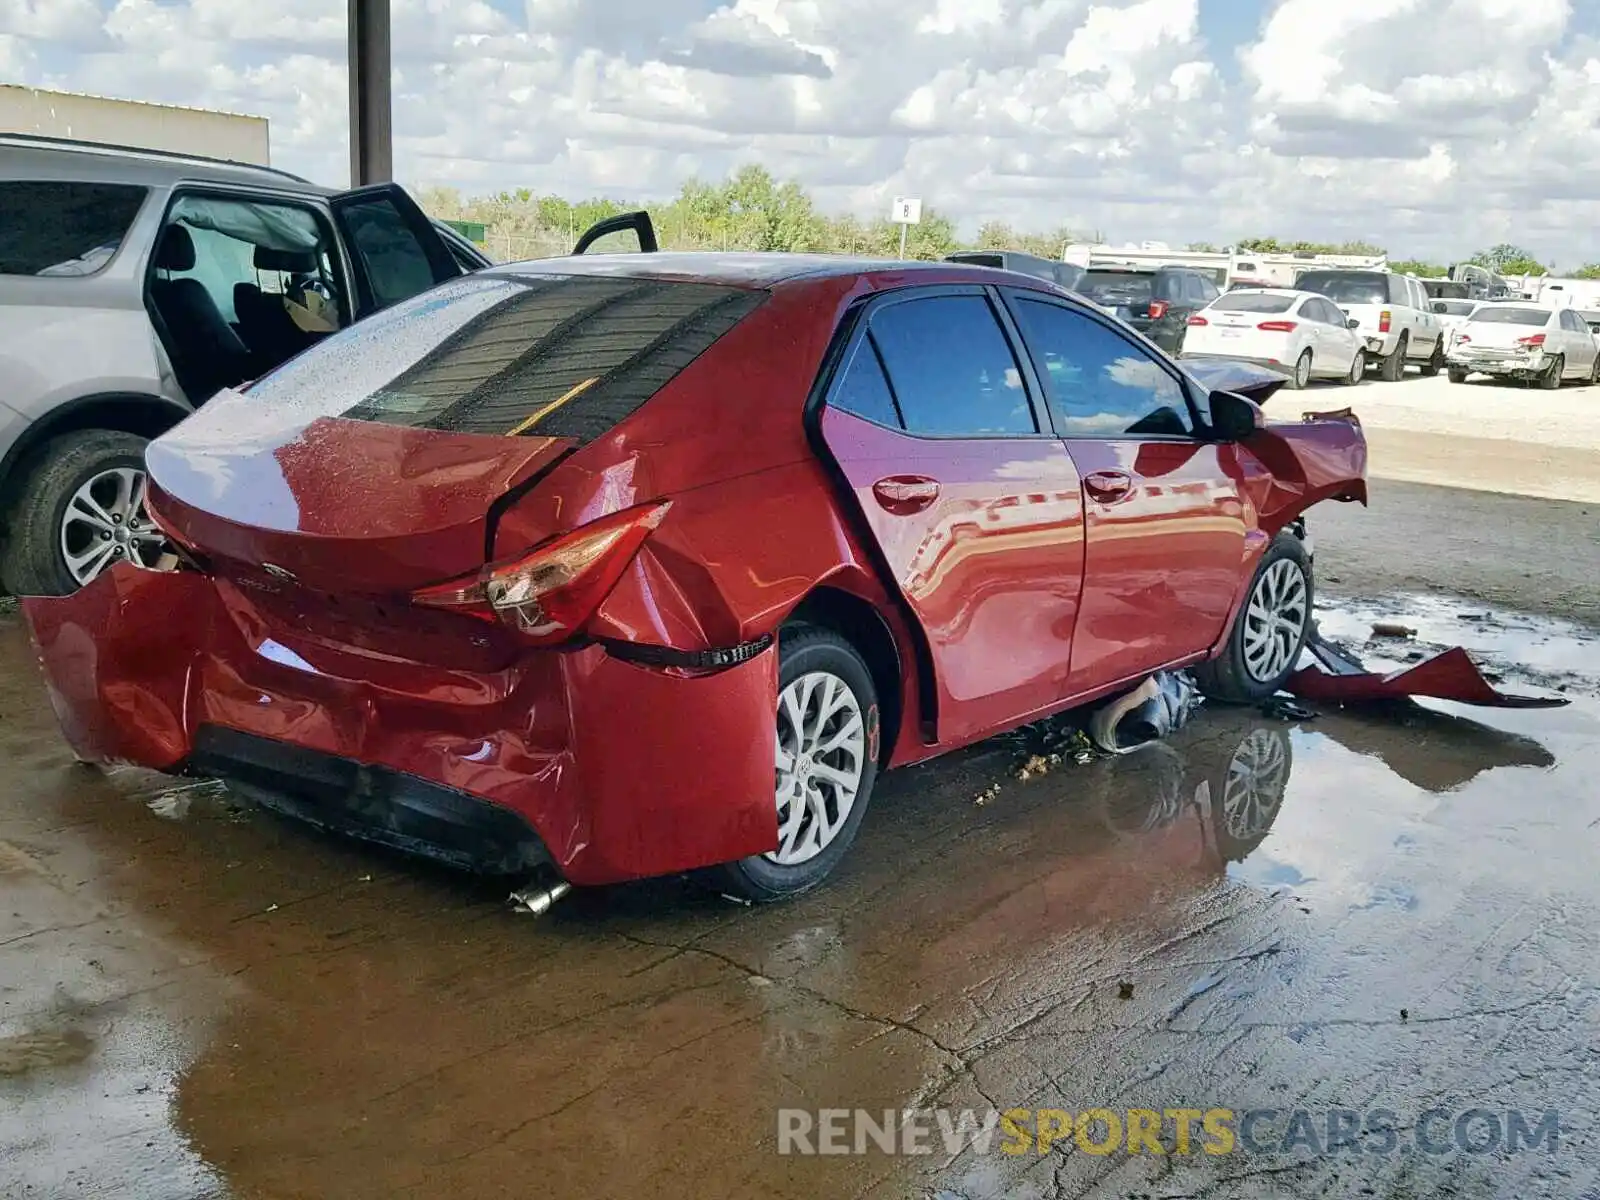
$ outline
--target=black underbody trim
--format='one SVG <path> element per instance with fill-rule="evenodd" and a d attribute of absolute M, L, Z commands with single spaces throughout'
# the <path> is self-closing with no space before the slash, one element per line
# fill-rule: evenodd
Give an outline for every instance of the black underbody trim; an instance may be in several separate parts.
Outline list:
<path fill-rule="evenodd" d="M 768 634 L 732 647 L 688 651 L 667 647 L 605 639 L 600 642 L 613 657 L 642 665 L 707 670 L 719 670 L 739 665 L 756 657 L 774 643 L 773 635 Z"/>
<path fill-rule="evenodd" d="M 319 827 L 484 875 L 524 875 L 550 862 L 549 853 L 528 823 L 510 809 L 414 775 L 214 725 L 202 725 L 196 732 L 192 751 L 183 773 L 221 778 L 243 795 L 264 806 Z"/>

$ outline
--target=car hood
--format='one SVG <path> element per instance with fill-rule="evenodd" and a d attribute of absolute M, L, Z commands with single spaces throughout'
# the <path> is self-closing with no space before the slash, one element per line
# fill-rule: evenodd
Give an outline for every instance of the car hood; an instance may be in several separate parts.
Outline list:
<path fill-rule="evenodd" d="M 1281 372 L 1246 362 L 1223 360 L 1206 361 L 1184 361 L 1180 365 L 1194 380 L 1209 391 L 1224 391 L 1239 395 L 1260 404 L 1288 383 L 1288 376 Z"/>

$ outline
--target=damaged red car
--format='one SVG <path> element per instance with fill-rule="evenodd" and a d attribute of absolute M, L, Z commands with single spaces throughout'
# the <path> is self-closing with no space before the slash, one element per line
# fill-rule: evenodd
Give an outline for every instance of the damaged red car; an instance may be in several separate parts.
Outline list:
<path fill-rule="evenodd" d="M 73 596 L 24 601 L 62 727 L 79 756 L 215 777 L 300 817 L 485 871 L 552 871 L 576 886 L 705 869 L 724 892 L 760 901 L 815 886 L 840 863 L 866 814 L 877 774 L 1129 688 L 1160 668 L 1193 667 L 1210 696 L 1249 702 L 1273 693 L 1295 667 L 1312 612 L 1312 557 L 1301 514 L 1321 499 L 1365 500 L 1365 441 L 1347 413 L 1270 424 L 1249 398 L 1208 388 L 1130 330 L 1048 282 L 983 267 L 776 255 L 636 253 L 498 266 L 439 286 L 336 335 L 243 390 L 224 393 L 148 448 L 148 509 L 175 549 L 157 571 L 122 563 Z"/>

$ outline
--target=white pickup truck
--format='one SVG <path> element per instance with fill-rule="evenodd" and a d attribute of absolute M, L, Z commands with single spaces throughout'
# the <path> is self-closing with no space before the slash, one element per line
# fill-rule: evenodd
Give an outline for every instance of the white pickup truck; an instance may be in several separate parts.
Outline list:
<path fill-rule="evenodd" d="M 1375 362 L 1382 380 L 1399 381 L 1407 363 L 1419 366 L 1424 375 L 1437 375 L 1444 366 L 1448 347 L 1445 326 L 1431 310 L 1429 300 L 1417 277 L 1378 270 L 1321 269 L 1304 272 L 1295 283 L 1297 289 L 1318 293 L 1335 302 L 1348 316 L 1358 321 L 1357 332 L 1364 340 L 1370 362 Z"/>

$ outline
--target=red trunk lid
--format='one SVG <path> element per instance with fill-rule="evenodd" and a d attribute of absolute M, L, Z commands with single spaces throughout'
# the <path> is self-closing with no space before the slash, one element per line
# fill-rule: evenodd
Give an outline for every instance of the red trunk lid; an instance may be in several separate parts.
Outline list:
<path fill-rule="evenodd" d="M 226 574 L 230 563 L 292 578 L 317 591 L 392 595 L 471 571 L 486 562 L 490 515 L 495 502 L 560 458 L 572 443 L 564 438 L 512 437 L 442 431 L 329 416 L 264 412 L 252 407 L 249 394 L 225 393 L 147 449 L 152 510 L 162 525 L 182 542 L 206 554 Z"/>

